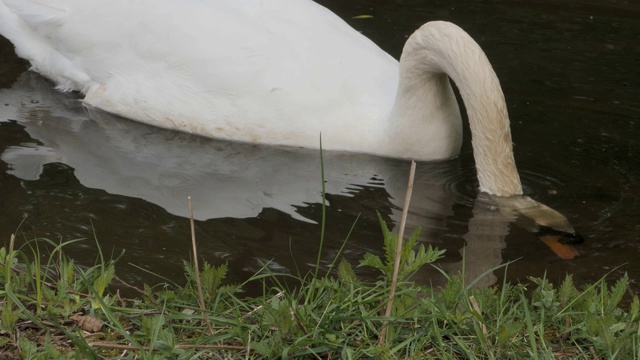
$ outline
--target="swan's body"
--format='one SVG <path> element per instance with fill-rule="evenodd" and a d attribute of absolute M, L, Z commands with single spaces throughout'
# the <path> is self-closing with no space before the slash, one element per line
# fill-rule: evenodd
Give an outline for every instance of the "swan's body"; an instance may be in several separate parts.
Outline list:
<path fill-rule="evenodd" d="M 17 53 L 31 62 L 34 70 L 55 81 L 61 90 L 78 90 L 85 94 L 85 104 L 153 125 L 221 139 L 316 148 L 321 133 L 324 148 L 422 160 L 448 159 L 459 154 L 462 138 L 460 111 L 446 75 L 456 82 L 468 109 L 481 191 L 502 196 L 519 195 L 522 189 L 513 158 L 509 122 L 500 85 L 482 50 L 463 30 L 450 23 L 434 22 L 425 25 L 409 37 L 399 63 L 328 10 L 309 0 L 123 0 L 101 1 L 77 0 L 0 0 L 0 33 L 14 43 Z"/>

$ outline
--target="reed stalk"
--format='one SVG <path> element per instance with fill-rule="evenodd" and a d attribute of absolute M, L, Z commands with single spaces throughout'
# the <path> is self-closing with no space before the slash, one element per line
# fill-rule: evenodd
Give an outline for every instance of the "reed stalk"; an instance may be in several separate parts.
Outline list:
<path fill-rule="evenodd" d="M 411 198 L 414 181 L 416 165 L 416 161 L 412 161 L 410 171 L 406 194 L 405 195 L 403 210 L 401 220 L 396 247 L 396 252 L 394 260 L 394 265 L 390 293 L 385 312 L 385 318 L 389 318 L 391 315 L 393 304 L 397 286 L 403 243 L 404 232 Z M 387 326 L 383 326 L 379 339 L 379 344 L 383 344 L 386 342 Z"/>
<path fill-rule="evenodd" d="M 213 327 L 211 323 L 205 306 L 204 295 L 202 289 L 200 273 L 198 261 L 197 248 L 196 238 L 195 233 L 195 224 L 192 205 L 191 196 L 188 196 L 188 206 L 190 222 L 191 235 L 193 255 L 194 269 L 197 287 L 199 305 L 203 316 L 211 334 L 215 333 L 214 332 Z"/>

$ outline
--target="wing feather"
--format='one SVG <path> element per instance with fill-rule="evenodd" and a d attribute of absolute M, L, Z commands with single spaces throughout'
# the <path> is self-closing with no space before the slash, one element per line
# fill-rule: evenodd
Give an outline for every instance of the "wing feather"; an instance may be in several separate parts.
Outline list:
<path fill-rule="evenodd" d="M 2 0 L 6 6 L 8 8 L 15 14 L 28 24 L 35 27 L 45 24 L 60 23 L 62 22 L 67 13 L 67 8 L 63 1 L 50 0 L 45 2 L 37 0 Z"/>

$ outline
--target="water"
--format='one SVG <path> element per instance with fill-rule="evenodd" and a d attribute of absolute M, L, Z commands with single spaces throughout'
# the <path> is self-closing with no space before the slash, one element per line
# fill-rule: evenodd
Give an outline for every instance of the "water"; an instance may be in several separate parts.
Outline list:
<path fill-rule="evenodd" d="M 513 260 L 507 276 L 511 282 L 545 274 L 554 281 L 572 273 L 578 283 L 591 282 L 612 271 L 612 279 L 628 271 L 635 289 L 639 288 L 640 190 L 640 101 L 638 97 L 640 47 L 640 6 L 621 1 L 600 2 L 540 1 L 536 2 L 464 1 L 326 1 L 322 2 L 397 58 L 406 37 L 424 21 L 440 19 L 453 21 L 468 31 L 485 50 L 500 79 L 509 105 L 517 163 L 527 194 L 565 214 L 587 241 L 578 247 L 581 257 L 562 261 L 532 234 L 515 224 L 493 219 L 491 210 L 476 200 L 476 182 L 470 145 L 467 139 L 460 157 L 451 161 L 419 164 L 409 223 L 425 227 L 423 240 L 448 250 L 440 265 L 453 272 L 461 268 L 461 252 L 467 247 L 467 269 L 476 275 L 498 264 Z M 193 196 L 200 255 L 209 262 L 230 264 L 230 281 L 243 281 L 267 262 L 274 271 L 304 271 L 315 265 L 322 213 L 319 152 L 220 142 L 157 129 L 81 107 L 77 98 L 54 91 L 50 83 L 26 71 L 27 66 L 16 58 L 8 42 L 0 42 L 0 239 L 6 242 L 19 225 L 19 242 L 36 237 L 64 240 L 87 238 L 68 247 L 69 254 L 84 264 L 92 264 L 98 251 L 94 236 L 105 253 L 123 254 L 117 273 L 122 279 L 135 284 L 158 281 L 144 269 L 180 282 L 182 261 L 189 259 L 190 243 L 186 196 Z M 409 169 L 409 162 L 358 155 L 325 152 L 328 224 L 322 266 L 326 268 L 353 226 L 353 231 L 343 253 L 355 265 L 365 251 L 381 253 L 381 238 L 376 211 L 393 226 L 398 220 Z M 418 276 L 419 281 L 439 283 L 436 270 L 427 269 Z M 485 280 L 486 285 L 503 279 L 500 270 Z M 359 267 L 361 276 L 376 276 Z M 358 15 L 374 15 L 367 19 L 352 19 Z"/>

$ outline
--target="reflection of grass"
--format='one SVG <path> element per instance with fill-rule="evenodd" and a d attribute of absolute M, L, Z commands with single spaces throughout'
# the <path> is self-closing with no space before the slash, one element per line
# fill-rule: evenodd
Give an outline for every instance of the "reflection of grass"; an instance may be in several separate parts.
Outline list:
<path fill-rule="evenodd" d="M 464 275 L 448 275 L 447 285 L 436 290 L 410 282 L 411 274 L 421 266 L 432 262 L 443 253 L 434 249 L 415 248 L 413 237 L 402 246 L 397 290 L 390 317 L 384 314 L 391 287 L 396 238 L 383 224 L 386 254 L 380 258 L 367 254 L 358 266 L 371 266 L 381 271 L 378 281 L 369 283 L 359 280 L 348 262 L 338 261 L 332 276 L 298 276 L 300 285 L 291 289 L 266 267 L 247 281 L 263 284 L 263 296 L 248 299 L 242 295 L 243 284 L 224 284 L 226 267 L 203 263 L 198 274 L 190 261 L 184 263 L 186 286 L 167 284 L 153 288 L 144 286 L 137 299 L 126 299 L 108 290 L 105 284 L 115 281 L 116 262 L 100 257 L 95 266 L 87 268 L 80 267 L 63 253 L 66 245 L 39 239 L 20 249 L 13 249 L 13 242 L 0 249 L 0 310 L 0 358 L 18 357 L 39 359 L 60 358 L 171 358 L 184 359 L 207 358 L 460 358 L 640 358 L 640 303 L 636 297 L 624 310 L 620 303 L 629 286 L 626 276 L 610 287 L 603 279 L 581 290 L 575 289 L 570 276 L 557 288 L 545 279 L 531 279 L 530 285 L 504 283 L 496 288 L 474 288 L 464 282 Z M 378 343 L 383 328 L 387 328 L 385 342 Z M 200 285 L 204 307 L 199 304 L 198 281 Z"/>

